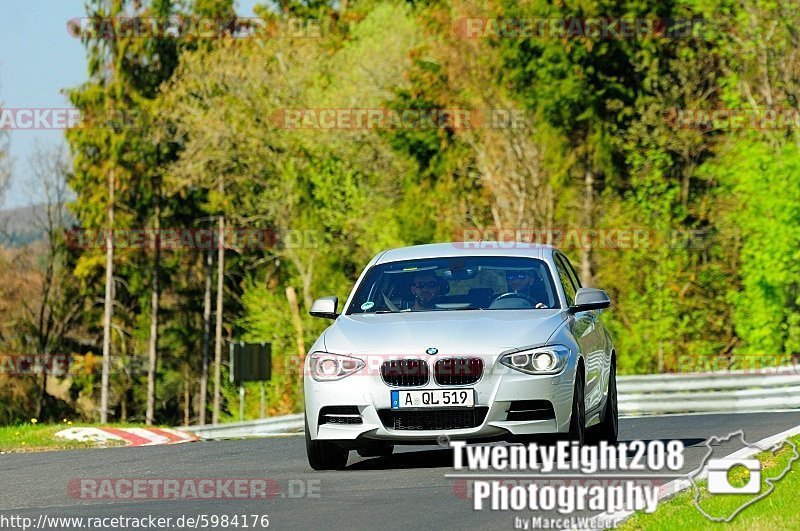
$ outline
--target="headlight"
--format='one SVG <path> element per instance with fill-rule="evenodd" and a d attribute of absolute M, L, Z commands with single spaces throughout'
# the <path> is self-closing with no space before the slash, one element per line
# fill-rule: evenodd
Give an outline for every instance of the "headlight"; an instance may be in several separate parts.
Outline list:
<path fill-rule="evenodd" d="M 570 350 L 563 346 L 550 346 L 537 348 L 525 351 L 508 353 L 500 358 L 500 363 L 515 370 L 531 374 L 555 374 L 561 371 L 566 364 L 569 358 Z"/>
<path fill-rule="evenodd" d="M 310 373 L 313 379 L 317 381 L 334 381 L 342 379 L 362 369 L 365 365 L 364 361 L 357 358 L 323 352 L 315 352 L 310 355 Z"/>

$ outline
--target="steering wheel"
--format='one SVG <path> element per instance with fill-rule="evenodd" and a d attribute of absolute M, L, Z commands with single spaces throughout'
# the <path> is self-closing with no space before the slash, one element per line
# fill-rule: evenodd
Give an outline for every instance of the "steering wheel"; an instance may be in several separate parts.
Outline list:
<path fill-rule="evenodd" d="M 507 292 L 496 297 L 492 302 L 490 306 L 494 305 L 497 301 L 507 299 L 516 298 L 524 300 L 529 303 L 531 308 L 536 308 L 537 302 L 527 296 L 517 292 Z"/>

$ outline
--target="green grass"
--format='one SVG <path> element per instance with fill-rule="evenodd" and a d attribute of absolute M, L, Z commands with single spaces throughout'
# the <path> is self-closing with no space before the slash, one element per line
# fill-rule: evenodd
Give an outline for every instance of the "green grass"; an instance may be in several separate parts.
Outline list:
<path fill-rule="evenodd" d="M 45 451 L 54 450 L 98 447 L 98 443 L 72 441 L 56 437 L 56 433 L 73 425 L 68 423 L 54 424 L 27 423 L 22 425 L 0 427 L 0 453 Z M 102 446 L 121 446 L 125 443 L 117 441 L 109 441 Z M 139 427 L 135 424 L 109 424 L 110 427 Z M 80 424 L 80 426 L 87 426 L 90 424 Z"/>
<path fill-rule="evenodd" d="M 735 516 L 730 523 L 719 523 L 708 520 L 694 505 L 695 490 L 691 488 L 682 492 L 670 500 L 661 502 L 653 514 L 638 513 L 623 523 L 619 528 L 625 530 L 641 529 L 652 530 L 718 530 L 722 528 L 740 530 L 769 530 L 800 529 L 800 512 L 798 508 L 798 492 L 800 492 L 800 460 L 793 462 L 791 469 L 784 478 L 776 482 L 774 490 L 764 498 L 747 507 Z M 710 495 L 707 490 L 707 482 L 703 480 L 700 484 L 700 494 L 699 505 L 709 514 L 717 517 L 729 515 L 744 503 L 757 495 Z M 784 445 L 778 453 L 762 452 L 755 457 L 762 462 L 762 483 L 761 492 L 765 492 L 769 487 L 764 478 L 778 476 L 785 468 L 793 453 L 788 445 Z M 747 478 L 747 471 L 729 475 L 732 484 L 745 483 Z M 800 453 L 800 436 L 791 438 Z"/>

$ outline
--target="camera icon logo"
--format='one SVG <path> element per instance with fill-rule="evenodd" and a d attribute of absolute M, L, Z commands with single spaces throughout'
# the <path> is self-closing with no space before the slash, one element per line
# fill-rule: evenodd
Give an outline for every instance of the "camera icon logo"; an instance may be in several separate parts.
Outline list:
<path fill-rule="evenodd" d="M 693 504 L 700 513 L 713 522 L 728 523 L 738 514 L 748 507 L 763 499 L 774 491 L 776 483 L 782 480 L 792 469 L 795 463 L 800 461 L 800 452 L 797 445 L 789 438 L 785 438 L 783 433 L 752 444 L 745 441 L 743 429 L 721 437 L 713 436 L 705 441 L 707 451 L 699 467 L 686 476 L 694 492 Z M 784 468 L 778 470 L 775 466 L 763 471 L 761 462 L 753 457 L 762 451 L 774 455 L 783 450 L 789 453 L 789 458 Z M 713 498 L 717 495 L 742 495 L 730 501 L 738 500 L 738 505 L 717 506 L 702 503 L 706 500 Z M 711 458 L 717 449 L 730 440 L 743 448 L 723 458 Z M 712 496 L 703 496 L 700 484 L 702 479 L 707 479 L 707 493 Z"/>
<path fill-rule="evenodd" d="M 707 464 L 708 470 L 708 492 L 712 494 L 759 494 L 761 486 L 761 465 L 759 460 L 755 459 L 710 459 Z M 749 478 L 746 484 L 742 486 L 735 486 L 731 483 L 729 475 L 731 471 L 735 467 L 744 467 L 749 473 Z"/>

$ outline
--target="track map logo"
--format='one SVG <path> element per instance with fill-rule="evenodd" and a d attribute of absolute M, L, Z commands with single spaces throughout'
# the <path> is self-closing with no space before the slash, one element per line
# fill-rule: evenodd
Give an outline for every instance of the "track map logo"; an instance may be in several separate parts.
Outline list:
<path fill-rule="evenodd" d="M 746 508 L 765 498 L 774 491 L 776 484 L 786 477 L 800 457 L 796 444 L 789 439 L 784 440 L 763 448 L 745 440 L 743 431 L 739 430 L 722 437 L 712 437 L 705 442 L 707 451 L 700 466 L 687 476 L 694 492 L 693 503 L 699 512 L 711 521 L 729 523 Z M 760 452 L 768 452 L 775 456 L 786 449 L 791 453 L 785 466 L 769 473 L 763 471 L 761 462 L 754 458 L 729 456 L 724 458 L 715 458 L 714 455 L 720 444 L 738 438 L 744 447 Z M 707 470 L 707 489 L 709 496 L 703 497 L 698 483 L 704 470 Z M 733 502 L 721 505 L 710 501 L 725 495 Z"/>

